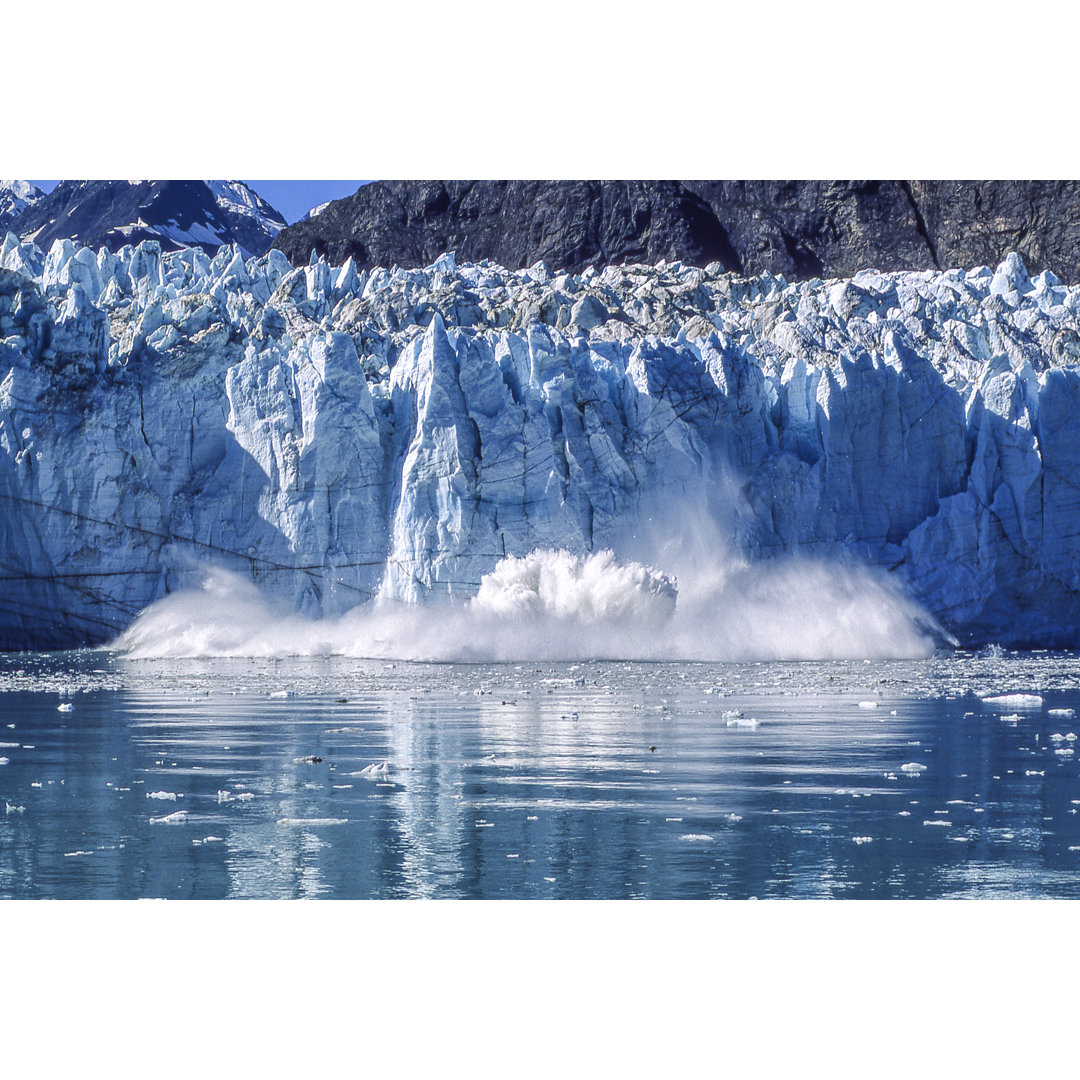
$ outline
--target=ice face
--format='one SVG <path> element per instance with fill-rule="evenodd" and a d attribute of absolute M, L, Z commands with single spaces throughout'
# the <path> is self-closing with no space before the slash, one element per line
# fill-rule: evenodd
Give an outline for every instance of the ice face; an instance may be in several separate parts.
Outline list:
<path fill-rule="evenodd" d="M 46 254 L 9 234 L 0 247 L 0 545 L 5 561 L 0 644 L 9 647 L 72 645 L 111 638 L 148 603 L 195 581 L 207 565 L 241 574 L 271 600 L 306 617 L 337 616 L 365 600 L 467 602 L 502 561 L 548 552 L 579 560 L 610 549 L 622 567 L 638 564 L 674 576 L 678 566 L 657 557 L 704 518 L 724 539 L 723 588 L 679 589 L 680 606 L 706 596 L 767 618 L 781 593 L 801 596 L 809 619 L 866 610 L 860 575 L 885 575 L 964 641 L 1067 644 L 1080 639 L 1080 495 L 1070 479 L 1080 462 L 1073 431 L 1080 408 L 1080 292 L 1044 272 L 1033 279 L 1014 255 L 995 270 L 858 274 L 849 280 L 792 284 L 770 275 L 748 279 L 673 264 L 615 267 L 573 275 L 458 263 L 448 254 L 425 269 L 331 267 L 319 259 L 294 270 L 278 252 L 246 261 L 237 248 L 164 254 L 155 242 L 97 254 L 60 240 Z M 884 635 L 896 610 L 892 599 L 876 593 Z M 786 633 L 788 618 L 759 633 Z"/>

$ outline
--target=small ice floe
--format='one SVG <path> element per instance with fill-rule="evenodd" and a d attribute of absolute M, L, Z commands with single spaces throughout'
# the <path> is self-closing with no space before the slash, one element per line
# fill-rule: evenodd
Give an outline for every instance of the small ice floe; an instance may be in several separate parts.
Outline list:
<path fill-rule="evenodd" d="M 1060 733 L 1054 733 L 1049 736 L 1051 742 L 1059 743 L 1065 741 L 1065 736 Z"/>
<path fill-rule="evenodd" d="M 219 804 L 223 804 L 235 801 L 246 802 L 254 799 L 254 794 L 251 792 L 241 792 L 233 793 L 225 789 L 217 790 L 217 799 Z"/>
<path fill-rule="evenodd" d="M 936 826 L 951 827 L 952 822 L 944 819 L 934 819 L 930 820 L 924 820 L 923 825 L 926 826 Z"/>
<path fill-rule="evenodd" d="M 1024 775 L 1027 777 L 1036 776 L 1045 776 L 1045 770 L 1026 770 Z"/>
<path fill-rule="evenodd" d="M 1054 750 L 1054 754 L 1063 758 L 1068 758 L 1073 756 L 1075 752 L 1072 748 L 1059 748 Z"/>
<path fill-rule="evenodd" d="M 1049 709 L 1047 713 L 1048 716 L 1058 718 L 1074 718 L 1077 712 L 1071 708 L 1061 708 L 1059 709 Z"/>
<path fill-rule="evenodd" d="M 162 791 L 146 792 L 146 798 L 165 801 L 176 801 L 178 796 L 175 792 Z"/>
<path fill-rule="evenodd" d="M 738 709 L 725 709 L 720 714 L 722 719 L 733 719 L 742 717 L 742 711 Z"/>
<path fill-rule="evenodd" d="M 855 836 L 851 838 L 855 844 L 860 845 L 870 843 L 874 840 L 872 836 Z"/>
<path fill-rule="evenodd" d="M 283 826 L 295 826 L 299 827 L 318 826 L 334 826 L 348 824 L 348 818 L 300 818 L 284 817 L 277 820 L 277 824 Z"/>
<path fill-rule="evenodd" d="M 864 700 L 858 703 L 858 707 L 861 709 L 878 709 L 878 701 Z"/>
<path fill-rule="evenodd" d="M 718 694 L 724 693 L 724 688 L 721 686 L 713 686 L 707 689 L 706 689 L 705 693 L 709 695 Z"/>
<path fill-rule="evenodd" d="M 325 758 L 315 755 L 307 755 L 302 757 L 294 758 L 292 763 L 316 765 L 323 762 Z"/>
<path fill-rule="evenodd" d="M 5 814 L 9 815 L 13 813 L 25 813 L 25 806 L 19 805 L 14 805 L 5 800 Z"/>
<path fill-rule="evenodd" d="M 911 812 L 907 810 L 899 812 L 898 816 L 907 817 L 911 817 Z"/>
<path fill-rule="evenodd" d="M 17 749 L 22 745 L 17 742 L 0 742 L 0 749 Z"/>
<path fill-rule="evenodd" d="M 915 762 L 912 762 L 901 765 L 901 771 L 910 774 L 916 774 L 921 773 L 927 770 L 927 766 L 923 764 Z"/>
<path fill-rule="evenodd" d="M 707 834 L 687 833 L 689 834 L 684 834 L 679 837 L 680 841 L 689 842 L 711 842 L 715 838 L 711 835 Z"/>
<path fill-rule="evenodd" d="M 94 853 L 90 850 L 76 850 L 69 852 L 65 852 L 63 857 L 73 857 L 86 856 Z"/>
<path fill-rule="evenodd" d="M 1017 724 L 1024 718 L 1019 714 L 1012 713 L 1014 714 L 1003 714 L 1000 718 L 1001 722 L 1009 724 Z"/>
<path fill-rule="evenodd" d="M 1043 702 L 1042 695 L 1021 693 L 1007 694 L 985 696 L 981 698 L 983 703 L 995 708 L 1030 709 L 1041 709 Z"/>
<path fill-rule="evenodd" d="M 9 764 L 10 759 L 6 757 L 0 757 L 0 766 Z"/>
<path fill-rule="evenodd" d="M 370 780 L 380 780 L 388 777 L 390 770 L 389 763 L 385 761 L 379 764 L 373 763 L 358 771 L 345 774 L 350 777 L 358 777 Z"/>
<path fill-rule="evenodd" d="M 736 823 L 742 821 L 743 819 L 741 815 L 734 813 L 730 813 L 725 816 L 726 820 L 732 823 Z"/>
<path fill-rule="evenodd" d="M 192 842 L 193 846 L 198 846 L 218 842 L 223 842 L 223 838 L 215 836 L 208 836 L 201 839 L 193 839 Z"/>
<path fill-rule="evenodd" d="M 353 785 L 351 784 L 332 784 L 332 790 L 347 790 L 352 789 Z"/>
<path fill-rule="evenodd" d="M 754 729 L 761 725 L 758 719 L 750 717 L 742 717 L 741 715 L 725 721 L 727 727 Z"/>
<path fill-rule="evenodd" d="M 272 691 L 268 696 L 272 699 L 285 699 L 295 697 L 295 691 L 289 690 Z"/>
<path fill-rule="evenodd" d="M 188 813 L 186 810 L 180 810 L 162 817 L 149 819 L 151 824 L 182 824 L 188 819 Z"/>
<path fill-rule="evenodd" d="M 70 703 L 66 702 L 61 704 L 57 707 L 57 711 L 65 713 L 69 713 L 74 711 L 74 706 Z"/>

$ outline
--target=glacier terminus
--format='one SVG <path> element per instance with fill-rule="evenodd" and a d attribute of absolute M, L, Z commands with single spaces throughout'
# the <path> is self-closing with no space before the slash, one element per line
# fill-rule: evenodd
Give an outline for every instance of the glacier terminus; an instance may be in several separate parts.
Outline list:
<path fill-rule="evenodd" d="M 887 597 L 940 641 L 1071 648 L 1080 643 L 1080 293 L 1047 271 L 1033 278 L 1015 254 L 993 269 L 879 273 L 791 284 L 770 274 L 750 278 L 673 263 L 589 268 L 577 274 L 459 263 L 448 253 L 426 268 L 360 270 L 315 259 L 296 269 L 279 250 L 250 259 L 237 247 L 164 253 L 156 241 L 99 252 L 59 239 L 45 252 L 9 233 L 0 248 L 0 646 L 9 649 L 71 647 L 108 641 L 127 630 L 145 607 L 219 572 L 245 583 L 270 610 L 329 620 L 390 604 L 511 614 L 522 596 L 558 615 L 559 580 L 575 582 L 589 615 L 630 610 L 604 592 L 613 575 L 640 603 L 626 617 L 665 620 L 687 603 L 718 627 L 769 592 L 806 588 L 835 605 L 836 595 Z M 725 588 L 691 596 L 685 572 L 692 540 L 713 555 Z"/>

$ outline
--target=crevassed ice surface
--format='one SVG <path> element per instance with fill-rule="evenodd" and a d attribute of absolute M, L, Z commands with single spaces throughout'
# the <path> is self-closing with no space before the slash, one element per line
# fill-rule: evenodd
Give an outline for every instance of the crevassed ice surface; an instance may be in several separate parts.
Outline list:
<path fill-rule="evenodd" d="M 134 661 L 105 652 L 0 655 L 0 897 L 231 897 L 778 898 L 1080 897 L 1080 664 L 1074 655 L 1021 655 L 996 651 L 904 661 L 734 664 L 624 663 L 423 664 L 331 658 Z"/>
<path fill-rule="evenodd" d="M 457 263 L 448 255 L 426 269 L 359 271 L 318 261 L 294 270 L 279 252 L 246 262 L 236 251 L 163 253 L 151 242 L 110 255 L 58 241 L 47 254 L 9 234 L 0 249 L 0 645 L 52 647 L 113 638 L 149 603 L 192 582 L 206 565 L 239 574 L 267 597 L 302 615 L 335 617 L 376 596 L 403 601 L 470 600 L 507 556 L 613 554 L 683 584 L 675 558 L 666 566 L 664 545 L 704 524 L 705 548 L 726 552 L 720 575 L 770 567 L 737 596 L 760 598 L 774 567 L 781 585 L 806 578 L 787 567 L 846 567 L 906 597 L 964 642 L 1074 644 L 1080 632 L 1079 443 L 1074 434 L 1080 410 L 1080 288 L 1064 286 L 1048 271 L 1032 279 L 1014 254 L 995 270 L 855 275 L 851 280 L 791 284 L 770 276 L 747 279 L 676 265 L 614 267 L 572 275 Z"/>

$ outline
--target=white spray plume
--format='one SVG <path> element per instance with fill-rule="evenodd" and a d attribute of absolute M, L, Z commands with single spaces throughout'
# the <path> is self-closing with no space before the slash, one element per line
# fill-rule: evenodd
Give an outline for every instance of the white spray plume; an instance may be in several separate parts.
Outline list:
<path fill-rule="evenodd" d="M 338 618 L 311 619 L 278 612 L 250 583 L 221 569 L 207 572 L 202 589 L 178 592 L 148 607 L 114 645 L 134 657 L 328 655 L 441 661 L 615 659 L 733 661 L 737 660 L 923 657 L 933 651 L 935 623 L 879 571 L 793 558 L 749 564 L 738 560 L 679 553 L 678 591 L 673 576 L 637 562 L 616 559 L 610 550 L 582 556 L 563 551 L 538 550 L 523 558 L 507 557 L 483 578 L 477 596 L 465 604 L 409 605 L 382 600 L 355 609 Z"/>

